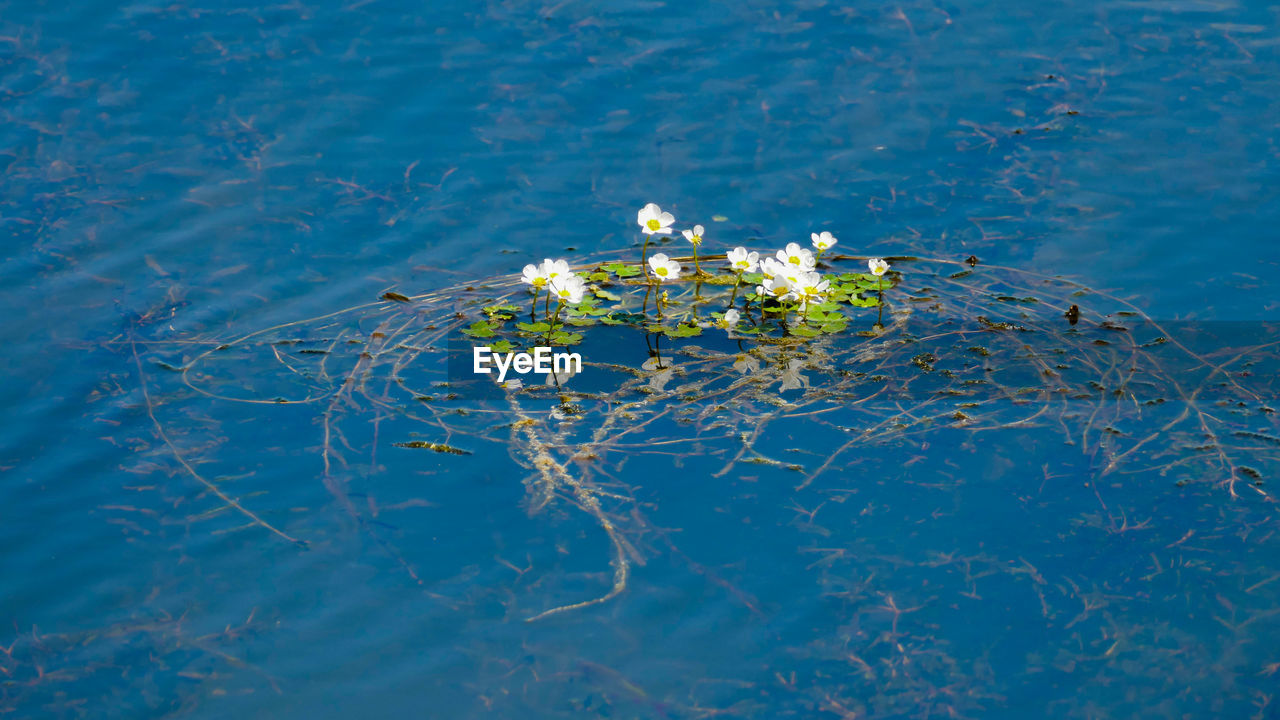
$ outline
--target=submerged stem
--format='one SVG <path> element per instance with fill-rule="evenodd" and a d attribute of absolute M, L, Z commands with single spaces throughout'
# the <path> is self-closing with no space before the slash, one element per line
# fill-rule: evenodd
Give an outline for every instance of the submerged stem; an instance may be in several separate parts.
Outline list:
<path fill-rule="evenodd" d="M 878 291 L 878 313 L 877 328 L 883 328 L 882 322 L 883 316 L 883 309 L 884 305 L 883 300 L 883 279 L 881 279 L 877 287 Z"/>

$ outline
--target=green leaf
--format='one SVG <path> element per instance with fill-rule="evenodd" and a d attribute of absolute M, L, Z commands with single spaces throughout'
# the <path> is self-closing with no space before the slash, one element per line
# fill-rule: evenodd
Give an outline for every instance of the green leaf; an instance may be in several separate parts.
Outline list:
<path fill-rule="evenodd" d="M 611 272 L 620 278 L 625 278 L 635 276 L 641 274 L 641 270 L 629 264 L 615 262 L 604 266 L 602 269 L 606 271 Z"/>
<path fill-rule="evenodd" d="M 516 324 L 517 328 L 524 331 L 536 333 L 545 332 L 550 329 L 550 325 L 544 322 L 539 322 L 531 323 L 521 322 Z"/>
<path fill-rule="evenodd" d="M 587 280 L 593 282 L 603 282 L 608 281 L 609 277 L 608 273 L 604 272 L 594 272 L 587 275 Z"/>
<path fill-rule="evenodd" d="M 490 347 L 492 352 L 497 353 L 509 353 L 513 351 L 514 347 L 512 343 L 508 340 L 503 339 L 493 343 Z"/>
<path fill-rule="evenodd" d="M 801 337 L 816 337 L 822 333 L 819 331 L 804 325 L 794 326 L 789 328 L 790 334 Z"/>
<path fill-rule="evenodd" d="M 594 292 L 596 297 L 605 300 L 616 302 L 622 300 L 622 296 L 604 289 L 597 288 Z"/>
<path fill-rule="evenodd" d="M 615 310 L 610 312 L 608 317 L 621 323 L 640 325 L 646 321 L 646 316 L 641 313 L 627 312 Z"/>
<path fill-rule="evenodd" d="M 476 321 L 470 326 L 462 330 L 462 333 L 471 337 L 480 338 L 485 338 L 492 337 L 496 334 L 493 331 L 494 325 L 487 321 Z"/>
<path fill-rule="evenodd" d="M 564 346 L 573 345 L 581 342 L 583 335 L 576 333 L 570 333 L 558 331 L 551 334 L 550 340 L 553 345 Z"/>
<path fill-rule="evenodd" d="M 702 327 L 681 324 L 673 328 L 666 329 L 665 333 L 668 337 L 673 338 L 693 337 L 702 334 Z"/>

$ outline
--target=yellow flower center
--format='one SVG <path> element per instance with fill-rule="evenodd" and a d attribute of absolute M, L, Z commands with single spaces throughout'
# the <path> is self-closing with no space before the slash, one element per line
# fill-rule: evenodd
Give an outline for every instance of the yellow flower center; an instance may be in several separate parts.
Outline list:
<path fill-rule="evenodd" d="M 690 239 L 691 244 L 700 244 L 702 241 L 702 237 L 698 235 L 693 235 Z"/>
<path fill-rule="evenodd" d="M 792 256 L 788 259 L 791 264 L 797 265 L 801 264 L 800 258 L 797 256 Z"/>
<path fill-rule="evenodd" d="M 656 219 L 649 219 L 646 224 L 648 228 L 652 231 L 658 231 L 661 227 L 660 222 Z"/>
<path fill-rule="evenodd" d="M 664 267 L 660 267 L 655 270 L 657 274 L 664 277 L 668 275 L 668 268 Z"/>

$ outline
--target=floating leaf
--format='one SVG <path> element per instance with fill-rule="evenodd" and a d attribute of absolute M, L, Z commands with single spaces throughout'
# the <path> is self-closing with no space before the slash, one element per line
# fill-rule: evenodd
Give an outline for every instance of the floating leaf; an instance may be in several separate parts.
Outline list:
<path fill-rule="evenodd" d="M 553 345 L 564 346 L 573 345 L 581 342 L 583 336 L 578 333 L 570 333 L 562 331 L 558 331 L 551 334 L 550 341 Z"/>
<path fill-rule="evenodd" d="M 673 328 L 669 328 L 665 330 L 665 334 L 669 337 L 674 338 L 678 338 L 698 336 L 702 334 L 702 328 L 695 325 L 681 324 Z"/>
<path fill-rule="evenodd" d="M 462 330 L 462 334 L 477 338 L 485 338 L 492 337 L 496 334 L 493 331 L 494 327 L 493 324 L 487 321 L 476 321 L 470 326 Z"/>

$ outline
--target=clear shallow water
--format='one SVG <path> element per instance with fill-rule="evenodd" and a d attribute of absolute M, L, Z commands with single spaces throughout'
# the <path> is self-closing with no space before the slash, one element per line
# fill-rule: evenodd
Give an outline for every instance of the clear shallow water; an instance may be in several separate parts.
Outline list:
<path fill-rule="evenodd" d="M 342 493 L 322 482 L 318 414 L 309 406 L 240 406 L 195 395 L 173 374 L 197 353 L 183 342 L 218 340 L 372 301 L 388 287 L 412 294 L 515 271 L 532 258 L 630 248 L 635 208 L 651 200 L 709 228 L 708 242 L 772 246 L 830 228 L 852 252 L 963 257 L 1071 277 L 1127 298 L 1156 319 L 1269 321 L 1280 304 L 1274 235 L 1278 164 L 1274 125 L 1280 88 L 1275 9 L 1243 3 L 859 6 L 498 4 L 433 7 L 362 2 L 321 6 L 0 3 L 1 309 L 4 313 L 0 625 L 12 627 L 3 698 L 19 716 L 349 716 L 356 714 L 687 717 L 713 706 L 748 716 L 853 712 L 896 718 L 949 704 L 968 716 L 1164 716 L 1247 710 L 1274 686 L 1275 584 L 1274 504 L 1156 475 L 1094 494 L 1095 461 L 1051 435 L 939 433 L 928 448 L 890 445 L 847 478 L 798 490 L 790 471 L 770 467 L 715 476 L 723 461 L 643 456 L 608 471 L 645 503 L 649 525 L 629 592 L 608 604 L 528 625 L 524 616 L 608 589 L 608 556 L 594 524 L 569 507 L 532 517 L 503 431 L 465 458 L 393 452 L 421 426 L 352 412 Z M 287 534 L 310 542 L 306 551 L 229 513 L 181 466 L 180 455 Z M 799 429 L 770 441 L 810 466 L 827 446 Z M 1110 532 L 1123 510 L 1142 530 Z M 1268 419 L 1246 417 L 1238 427 L 1266 431 Z"/>

